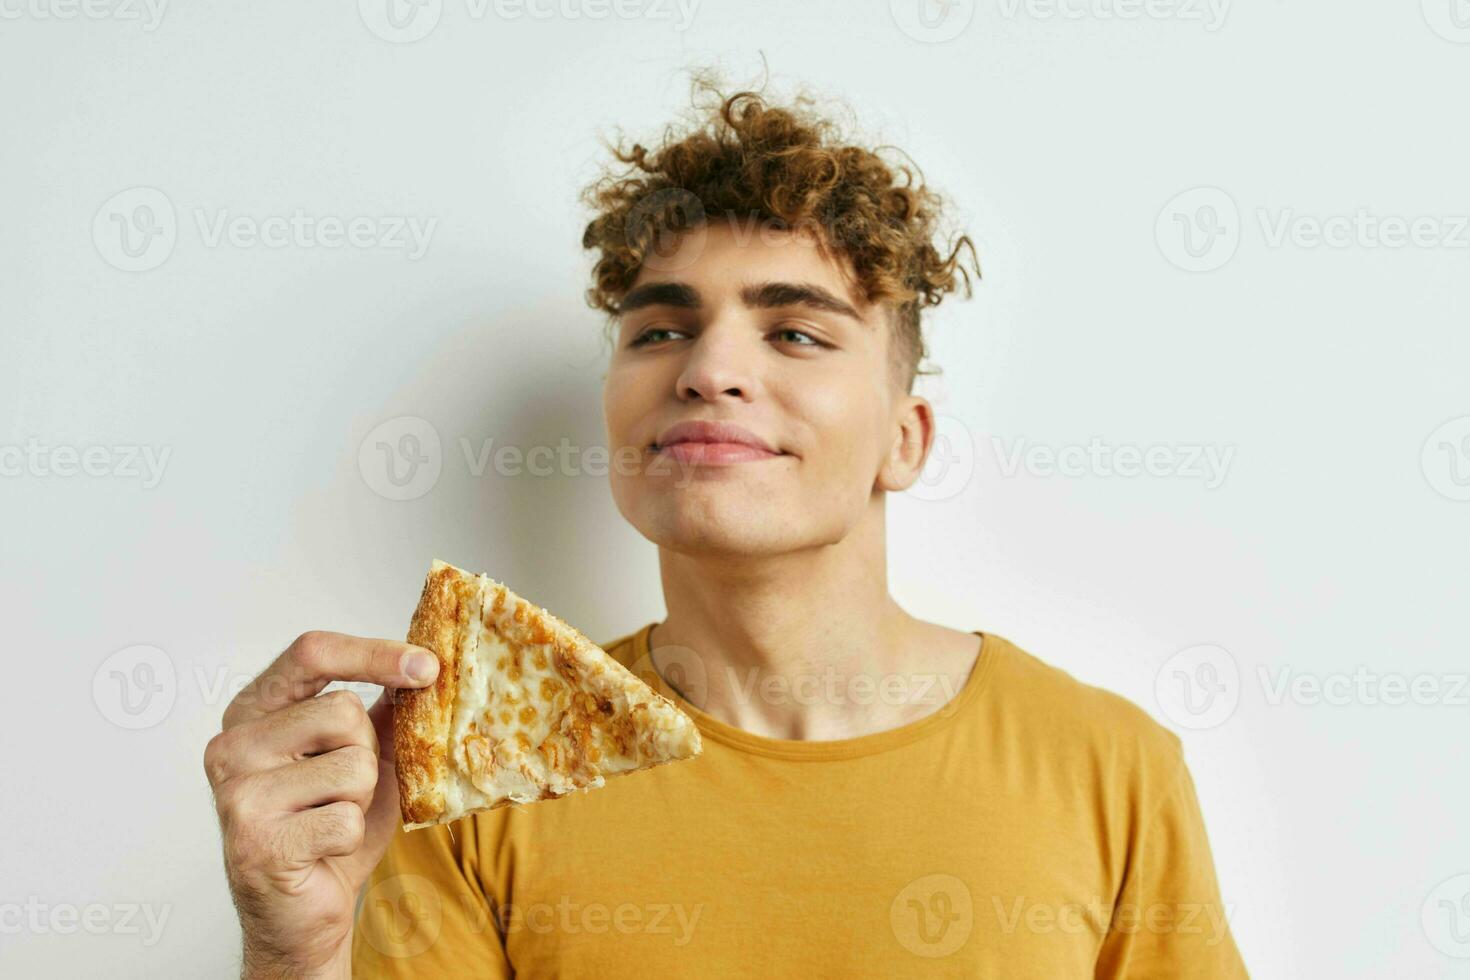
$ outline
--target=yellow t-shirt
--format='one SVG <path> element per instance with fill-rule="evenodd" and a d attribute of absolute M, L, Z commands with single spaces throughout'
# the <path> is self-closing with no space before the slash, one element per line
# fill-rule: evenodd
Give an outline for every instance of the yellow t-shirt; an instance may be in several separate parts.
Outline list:
<path fill-rule="evenodd" d="M 935 713 L 895 729 L 838 741 L 775 740 L 725 725 L 684 700 L 647 666 L 650 624 L 603 647 L 681 707 L 702 729 L 702 756 L 609 780 L 605 787 L 553 801 L 500 809 L 396 837 L 361 897 L 352 959 L 357 977 L 687 978 L 980 976 L 995 978 L 1245 978 L 1247 974 L 1228 925 L 1196 796 L 1178 738 L 1126 699 L 1078 681 L 993 634 L 982 635 L 978 662 L 959 692 Z"/>

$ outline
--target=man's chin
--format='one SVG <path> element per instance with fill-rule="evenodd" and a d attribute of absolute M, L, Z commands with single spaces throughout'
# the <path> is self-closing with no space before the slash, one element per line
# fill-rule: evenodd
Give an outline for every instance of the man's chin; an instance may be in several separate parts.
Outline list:
<path fill-rule="evenodd" d="M 758 557 L 778 554 L 791 549 L 792 543 L 785 540 L 773 522 L 734 502 L 725 507 L 693 506 L 687 501 L 677 506 L 661 507 L 638 523 L 638 528 L 643 535 L 661 548 L 684 555 L 707 557 Z"/>

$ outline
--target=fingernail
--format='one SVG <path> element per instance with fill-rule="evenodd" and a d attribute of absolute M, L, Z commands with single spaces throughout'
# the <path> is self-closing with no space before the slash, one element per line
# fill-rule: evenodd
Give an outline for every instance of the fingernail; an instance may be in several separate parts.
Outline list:
<path fill-rule="evenodd" d="M 412 680 L 423 682 L 433 679 L 437 672 L 437 661 L 433 656 L 427 653 L 418 651 L 411 651 L 404 656 L 402 663 L 403 673 Z"/>

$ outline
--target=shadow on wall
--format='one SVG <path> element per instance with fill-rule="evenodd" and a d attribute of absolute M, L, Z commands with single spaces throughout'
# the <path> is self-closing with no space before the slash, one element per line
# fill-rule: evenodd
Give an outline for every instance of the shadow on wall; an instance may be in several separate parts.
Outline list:
<path fill-rule="evenodd" d="M 343 548 L 360 567 L 367 592 L 390 606 L 363 609 L 364 617 L 393 636 L 405 629 L 423 578 L 433 557 L 491 575 L 531 601 L 547 607 L 599 641 L 629 632 L 660 614 L 655 551 L 620 517 L 611 498 L 601 396 L 607 353 L 597 317 L 564 304 L 478 318 L 442 333 L 399 389 L 342 411 L 352 431 L 324 432 L 321 439 L 337 457 L 329 484 L 298 507 L 294 523 L 323 575 L 339 575 Z M 564 345 L 546 341 L 566 333 L 569 319 L 587 323 L 586 334 Z"/>

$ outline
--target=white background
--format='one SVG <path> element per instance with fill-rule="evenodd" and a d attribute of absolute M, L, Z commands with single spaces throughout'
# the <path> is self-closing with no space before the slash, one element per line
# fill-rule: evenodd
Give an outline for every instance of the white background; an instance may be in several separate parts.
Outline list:
<path fill-rule="evenodd" d="M 431 2 L 395 39 L 379 4 L 196 3 L 164 9 L 0 1 L 0 441 L 0 593 L 7 636 L 0 853 L 0 973 L 202 977 L 235 971 L 238 939 L 200 755 L 232 690 L 309 627 L 401 637 L 431 557 L 485 569 L 605 641 L 663 615 L 653 548 L 619 519 L 601 476 L 472 475 L 462 447 L 600 444 L 601 317 L 581 301 L 588 280 L 577 191 L 598 171 L 600 132 L 650 137 L 688 103 L 684 66 L 722 63 L 735 83 L 759 82 L 764 51 L 780 96 L 798 82 L 854 105 L 862 134 L 906 148 L 979 243 L 986 280 L 972 302 L 948 301 L 932 323 L 932 359 L 945 373 L 922 388 L 951 420 L 953 468 L 891 504 L 891 587 L 911 612 L 960 628 L 994 630 L 1080 678 L 1126 694 L 1184 737 L 1238 942 L 1254 977 L 1470 977 L 1470 865 L 1465 610 L 1470 544 L 1470 231 L 1465 230 L 1470 11 L 1461 0 L 1369 4 L 1152 2 L 1149 7 L 960 0 L 926 29 L 915 1 L 703 0 L 688 24 L 670 2 L 626 18 L 580 6 L 490 9 L 466 0 Z M 257 223 L 299 211 L 310 217 L 435 220 L 427 248 L 209 242 L 220 216 Z M 441 440 L 439 478 L 416 500 L 387 500 L 376 442 L 400 445 L 403 415 L 426 419 Z M 1061 475 L 1034 453 L 1089 445 L 1167 448 L 1184 472 L 1124 477 L 1095 464 Z M 1426 218 L 1417 242 L 1394 247 L 1339 221 Z M 1188 446 L 1231 454 L 1222 480 L 1189 473 Z M 1438 692 L 1422 704 L 1373 704 L 1397 679 Z M 130 261 L 117 221 L 167 230 Z M 158 479 L 118 447 L 169 453 Z M 91 445 L 95 475 L 55 473 Z M 1313 222 L 1347 232 L 1336 246 L 1311 241 Z M 66 917 L 99 903 L 93 935 Z"/>

